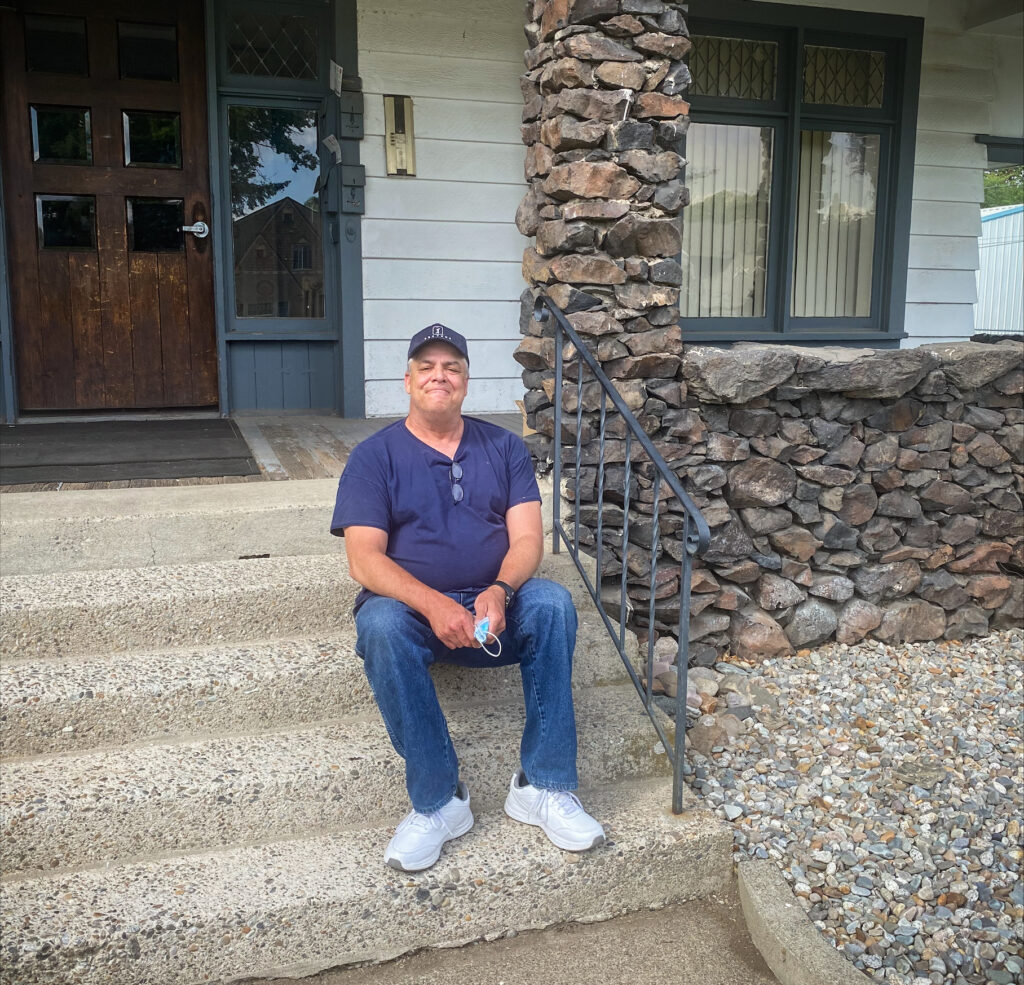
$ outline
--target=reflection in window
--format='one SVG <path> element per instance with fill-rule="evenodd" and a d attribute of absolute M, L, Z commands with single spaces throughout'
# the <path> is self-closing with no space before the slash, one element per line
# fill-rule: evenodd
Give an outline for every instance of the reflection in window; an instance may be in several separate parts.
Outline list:
<path fill-rule="evenodd" d="M 870 315 L 876 218 L 880 140 L 879 135 L 805 130 L 800 134 L 799 179 L 797 194 L 797 222 L 792 309 L 793 317 L 866 317 Z"/>
<path fill-rule="evenodd" d="M 40 249 L 91 250 L 96 249 L 95 228 L 95 198 L 91 196 L 49 195 L 36 195 L 38 240 Z"/>
<path fill-rule="evenodd" d="M 183 199 L 164 199 L 135 197 L 126 199 L 129 250 L 133 252 L 182 252 L 184 248 L 184 234 L 181 230 L 184 220 Z"/>
<path fill-rule="evenodd" d="M 683 213 L 683 252 L 687 270 L 682 299 L 682 317 L 764 317 L 772 165 L 773 129 L 765 127 L 713 124 L 692 124 L 687 137 L 687 181 L 691 191 L 691 204 Z"/>
<path fill-rule="evenodd" d="M 178 67 L 176 27 L 171 25 L 128 23 L 118 22 L 118 43 L 120 78 L 127 79 L 174 82 L 178 80 Z"/>
<path fill-rule="evenodd" d="M 53 106 L 32 106 L 30 110 L 33 152 L 33 160 L 39 163 L 78 164 L 87 164 L 92 162 L 90 111 L 86 108 Z"/>
<path fill-rule="evenodd" d="M 26 67 L 29 72 L 44 72 L 84 76 L 88 75 L 88 59 L 86 35 L 86 21 L 82 18 L 62 16 L 25 15 Z"/>
<path fill-rule="evenodd" d="M 123 125 L 125 165 L 137 167 L 164 167 L 181 168 L 180 114 L 143 111 L 123 111 Z"/>
<path fill-rule="evenodd" d="M 252 106 L 229 106 L 228 111 L 235 309 L 238 316 L 324 318 L 323 258 L 319 204 L 314 190 L 318 173 L 316 111 Z"/>

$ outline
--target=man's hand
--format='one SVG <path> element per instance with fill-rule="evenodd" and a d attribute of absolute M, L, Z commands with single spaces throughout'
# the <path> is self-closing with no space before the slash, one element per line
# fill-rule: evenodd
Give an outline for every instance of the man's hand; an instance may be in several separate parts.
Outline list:
<path fill-rule="evenodd" d="M 427 616 L 432 630 L 439 640 L 449 649 L 455 649 L 461 647 L 475 647 L 479 646 L 474 637 L 474 619 L 466 608 L 446 596 L 441 596 L 441 601 L 436 606 L 432 606 Z"/>
<path fill-rule="evenodd" d="M 475 622 L 479 623 L 485 618 L 489 618 L 489 625 L 488 632 L 498 636 L 505 628 L 505 592 L 500 586 L 492 585 L 478 595 L 474 602 Z"/>
<path fill-rule="evenodd" d="M 389 537 L 385 531 L 370 527 L 352 526 L 345 529 L 347 555 L 350 573 L 355 580 L 372 592 L 401 601 L 426 618 L 436 636 L 448 649 L 477 646 L 473 634 L 474 626 L 473 617 L 465 607 L 421 582 L 385 555 Z"/>

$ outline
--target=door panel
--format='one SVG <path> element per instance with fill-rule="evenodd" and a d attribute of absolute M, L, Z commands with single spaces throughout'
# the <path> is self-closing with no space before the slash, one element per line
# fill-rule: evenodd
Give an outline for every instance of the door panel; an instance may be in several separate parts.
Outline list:
<path fill-rule="evenodd" d="M 27 0 L 0 12 L 0 57 L 4 95 L 2 130 L 15 348 L 21 411 L 212 406 L 218 401 L 211 242 L 179 231 L 181 219 L 150 205 L 178 201 L 186 224 L 210 217 L 202 0 L 171 3 L 69 0 Z M 134 236 L 129 234 L 130 199 L 148 200 L 134 211 Z M 50 57 L 48 44 L 61 46 L 62 58 Z M 55 72 L 70 65 L 78 74 Z"/>

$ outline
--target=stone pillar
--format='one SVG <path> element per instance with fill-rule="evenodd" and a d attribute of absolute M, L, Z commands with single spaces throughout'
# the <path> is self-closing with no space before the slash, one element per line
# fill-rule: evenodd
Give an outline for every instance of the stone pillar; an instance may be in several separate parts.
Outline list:
<path fill-rule="evenodd" d="M 687 5 L 653 0 L 535 0 L 528 8 L 526 72 L 521 79 L 524 102 L 522 135 L 526 148 L 525 174 L 530 186 L 515 217 L 519 230 L 536 242 L 524 252 L 523 275 L 529 286 L 524 293 L 518 361 L 523 365 L 528 421 L 540 433 L 531 440 L 539 460 L 548 456 L 553 432 L 553 358 L 552 327 L 536 325 L 531 316 L 537 288 L 545 287 L 601 361 L 605 372 L 621 386 L 633 410 L 650 420 L 652 434 L 667 408 L 682 406 L 686 390 L 680 379 L 679 289 L 681 282 L 679 212 L 687 202 L 681 153 L 688 122 L 688 104 L 681 94 L 691 82 L 686 59 L 691 46 L 684 17 Z"/>

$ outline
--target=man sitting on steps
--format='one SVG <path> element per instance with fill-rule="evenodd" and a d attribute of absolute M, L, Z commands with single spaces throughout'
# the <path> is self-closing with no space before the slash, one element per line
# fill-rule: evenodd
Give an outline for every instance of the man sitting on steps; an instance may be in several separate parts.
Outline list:
<path fill-rule="evenodd" d="M 570 677 L 578 617 L 566 588 L 534 576 L 544 552 L 540 497 L 529 453 L 521 439 L 501 427 L 461 414 L 470 376 L 466 339 L 439 323 L 417 332 L 410 342 L 404 383 L 410 399 L 408 417 L 377 432 L 353 449 L 340 479 L 331 532 L 346 538 L 350 574 L 363 587 L 356 600 L 357 649 L 394 748 L 406 761 L 406 787 L 413 809 L 402 821 L 384 853 L 387 864 L 406 871 L 419 871 L 436 863 L 444 843 L 469 831 L 473 824 L 469 797 L 428 668 L 436 661 L 479 667 L 519 663 L 527 712 L 518 768 L 512 778 L 504 809 L 511 818 L 540 827 L 563 850 L 583 851 L 604 843 L 604 830 L 571 792 L 577 788 L 575 722 Z"/>

